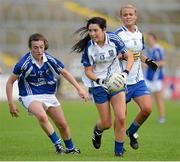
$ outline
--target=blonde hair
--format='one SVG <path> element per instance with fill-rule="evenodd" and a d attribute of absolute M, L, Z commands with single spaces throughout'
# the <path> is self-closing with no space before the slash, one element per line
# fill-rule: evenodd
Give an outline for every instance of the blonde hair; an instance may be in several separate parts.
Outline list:
<path fill-rule="evenodd" d="M 136 15 L 137 11 L 136 9 L 133 5 L 129 4 L 125 4 L 127 5 L 122 6 L 120 10 L 120 16 L 121 18 L 123 9 L 128 8 L 130 8 L 134 10 L 134 11 Z"/>

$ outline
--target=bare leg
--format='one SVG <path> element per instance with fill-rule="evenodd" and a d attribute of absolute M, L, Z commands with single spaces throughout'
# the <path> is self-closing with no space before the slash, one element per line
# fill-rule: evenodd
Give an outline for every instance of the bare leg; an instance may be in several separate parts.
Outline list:
<path fill-rule="evenodd" d="M 38 120 L 40 125 L 45 132 L 48 136 L 52 134 L 54 131 L 52 124 L 49 122 L 48 117 L 42 105 L 43 104 L 37 101 L 33 101 L 30 105 L 29 108 L 29 112 L 30 112 L 34 115 L 35 115 Z"/>
<path fill-rule="evenodd" d="M 160 92 L 156 92 L 154 93 L 156 102 L 157 104 L 157 108 L 158 108 L 160 123 L 161 121 L 162 118 L 162 123 L 165 122 L 165 110 L 164 103 L 162 97 L 161 93 L 162 95 L 162 91 L 158 91 Z"/>
<path fill-rule="evenodd" d="M 135 119 L 135 120 L 139 125 L 143 124 L 144 121 L 148 118 L 151 113 L 152 109 L 152 105 L 151 98 L 149 95 L 144 96 L 136 97 L 134 100 L 138 105 L 140 109 L 139 113 L 138 114 Z"/>
<path fill-rule="evenodd" d="M 70 138 L 70 130 L 64 115 L 64 113 L 62 109 L 63 108 L 57 107 L 50 108 L 52 107 L 50 107 L 47 111 L 48 115 L 49 115 L 56 125 L 60 133 L 62 138 L 64 139 L 62 140 L 66 140 Z"/>

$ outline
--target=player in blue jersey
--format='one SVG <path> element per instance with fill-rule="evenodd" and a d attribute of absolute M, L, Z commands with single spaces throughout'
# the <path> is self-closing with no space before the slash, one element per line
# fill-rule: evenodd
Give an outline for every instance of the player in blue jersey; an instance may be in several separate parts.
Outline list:
<path fill-rule="evenodd" d="M 162 47 L 157 43 L 157 38 L 155 34 L 153 33 L 147 33 L 146 37 L 147 45 L 147 50 L 146 48 L 147 53 L 147 57 L 156 61 L 159 67 L 156 71 L 153 71 L 149 66 L 145 71 L 145 76 L 147 85 L 150 91 L 151 91 L 155 98 L 155 102 L 156 101 L 159 113 L 159 121 L 160 123 L 164 123 L 165 121 L 165 110 L 164 103 L 162 97 L 163 82 L 164 76 L 164 67 L 165 63 L 164 56 L 164 51 Z"/>
<path fill-rule="evenodd" d="M 57 82 L 56 77 L 61 74 L 67 80 L 75 87 L 80 97 L 88 101 L 88 93 L 83 89 L 81 87 L 75 79 L 65 68 L 63 63 L 52 56 L 45 51 L 48 49 L 48 42 L 46 38 L 41 34 L 35 33 L 30 36 L 28 44 L 30 51 L 23 56 L 15 66 L 12 74 L 9 78 L 6 85 L 6 90 L 9 107 L 10 112 L 13 117 L 18 117 L 20 112 L 13 101 L 13 85 L 16 80 L 18 80 L 18 84 L 20 99 L 23 105 L 29 113 L 34 115 L 38 120 L 41 127 L 48 136 L 56 148 L 56 152 L 60 154 L 67 153 L 80 153 L 80 150 L 75 147 L 72 141 L 69 127 L 64 115 L 63 110 L 59 102 L 55 96 L 56 90 L 56 86 Z M 50 117 L 57 127 L 65 144 L 66 150 L 62 145 L 61 140 L 56 133 L 52 125 L 48 119 L 48 115 Z"/>
<path fill-rule="evenodd" d="M 116 35 L 114 33 L 106 32 L 106 20 L 100 17 L 93 17 L 87 21 L 86 26 L 79 29 L 75 34 L 79 33 L 82 37 L 73 47 L 73 51 L 80 53 L 82 52 L 82 61 L 84 68 L 85 73 L 83 77 L 84 84 L 88 87 L 91 94 L 96 105 L 100 118 L 96 123 L 93 132 L 93 136 L 92 141 L 95 148 L 99 149 L 101 145 L 101 139 L 103 131 L 110 128 L 112 124 L 111 110 L 110 105 L 112 105 L 116 119 L 114 122 L 114 132 L 115 136 L 114 147 L 114 152 L 115 156 L 122 156 L 124 151 L 123 145 L 125 136 L 126 127 L 125 114 L 126 110 L 125 97 L 125 90 L 123 89 L 115 93 L 111 93 L 106 91 L 105 87 L 106 77 L 113 73 L 120 73 L 125 79 L 128 74 L 133 64 L 133 56 L 126 48 L 124 44 L 120 38 Z M 124 72 L 119 65 L 118 55 L 120 52 L 127 59 L 127 63 L 125 68 Z"/>
<path fill-rule="evenodd" d="M 136 102 L 140 109 L 140 110 L 128 129 L 127 129 L 126 133 L 130 140 L 130 146 L 134 149 L 138 149 L 138 144 L 137 137 L 134 135 L 138 135 L 136 133 L 149 116 L 151 114 L 152 108 L 150 93 L 145 83 L 145 82 L 141 65 L 141 61 L 146 63 L 152 68 L 155 70 L 157 69 L 157 64 L 152 60 L 141 54 L 142 50 L 144 49 L 144 45 L 143 36 L 136 25 L 137 17 L 137 15 L 135 7 L 131 5 L 124 5 L 120 10 L 120 18 L 123 24 L 120 28 L 119 27 L 115 33 L 120 37 L 125 44 L 128 49 L 133 53 L 134 57 L 134 63 L 132 68 L 128 76 L 127 77 L 127 86 L 126 103 L 130 102 L 132 98 L 135 102 Z M 123 68 L 125 69 L 127 61 L 122 56 Z"/>

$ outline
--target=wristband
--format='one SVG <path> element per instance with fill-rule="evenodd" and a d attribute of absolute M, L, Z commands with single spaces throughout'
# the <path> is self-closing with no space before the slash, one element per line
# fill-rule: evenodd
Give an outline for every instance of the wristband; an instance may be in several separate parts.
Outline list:
<path fill-rule="evenodd" d="M 100 78 L 97 78 L 95 82 L 98 84 L 99 84 Z"/>
<path fill-rule="evenodd" d="M 129 72 L 127 69 L 126 69 L 122 72 L 125 72 L 128 76 Z"/>
<path fill-rule="evenodd" d="M 149 59 L 148 57 L 145 61 L 146 65 L 147 63 L 149 60 Z"/>

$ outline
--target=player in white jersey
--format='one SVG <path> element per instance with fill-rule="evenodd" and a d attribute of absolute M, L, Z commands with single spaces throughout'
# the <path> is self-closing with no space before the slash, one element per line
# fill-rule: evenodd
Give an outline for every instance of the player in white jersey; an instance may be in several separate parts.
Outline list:
<path fill-rule="evenodd" d="M 29 46 L 30 52 L 24 55 L 15 66 L 12 74 L 9 78 L 6 85 L 6 90 L 9 108 L 12 117 L 19 117 L 19 111 L 14 102 L 12 94 L 13 92 L 13 85 L 16 80 L 18 80 L 18 86 L 19 90 L 20 100 L 27 111 L 35 116 L 38 120 L 41 127 L 44 131 L 49 137 L 52 142 L 55 146 L 56 152 L 60 154 L 67 153 L 80 153 L 80 150 L 75 147 L 72 141 L 68 124 L 66 120 L 62 109 L 59 102 L 55 96 L 57 83 L 56 76 L 62 74 L 64 78 L 68 80 L 76 89 L 80 97 L 87 100 L 89 95 L 78 83 L 75 79 L 65 68 L 62 62 L 61 62 L 46 52 L 48 48 L 48 42 L 46 38 L 42 35 L 38 33 L 34 33 L 29 38 Z M 52 119 L 59 130 L 61 136 L 65 143 L 66 149 L 64 149 L 61 143 L 60 139 L 54 130 L 53 126 L 48 119 L 48 115 Z"/>
<path fill-rule="evenodd" d="M 162 47 L 157 43 L 157 38 L 155 34 L 153 33 L 147 33 L 146 38 L 147 46 L 146 50 L 147 52 L 147 57 L 148 57 L 156 61 L 157 62 L 159 67 L 158 70 L 154 71 L 150 68 L 148 66 L 145 70 L 145 76 L 147 85 L 149 89 L 152 93 L 154 95 L 157 106 L 159 113 L 159 121 L 160 123 L 164 123 L 165 121 L 165 110 L 164 103 L 162 97 L 163 84 L 164 76 L 164 67 L 165 63 L 164 56 L 164 51 Z"/>
<path fill-rule="evenodd" d="M 138 149 L 138 142 L 136 137 L 135 136 L 136 132 L 148 117 L 150 114 L 152 110 L 152 106 L 151 102 L 150 93 L 146 85 L 143 77 L 143 73 L 141 65 L 141 61 L 145 62 L 155 70 L 157 67 L 156 63 L 141 54 L 142 50 L 144 49 L 144 45 L 143 36 L 136 25 L 137 16 L 136 9 L 131 5 L 124 5 L 120 10 L 120 18 L 122 22 L 123 25 L 115 32 L 122 40 L 125 44 L 128 49 L 133 53 L 134 57 L 134 63 L 132 68 L 128 76 L 127 77 L 127 86 L 126 103 L 130 102 L 132 98 L 136 103 L 137 103 L 140 109 L 140 110 L 137 115 L 133 122 L 127 130 L 126 133 L 130 139 L 130 144 L 133 149 Z M 123 68 L 125 68 L 126 64 L 126 60 L 122 57 L 123 61 Z"/>
<path fill-rule="evenodd" d="M 123 156 L 124 149 L 123 146 L 125 135 L 126 127 L 125 114 L 126 110 L 125 95 L 125 89 L 113 93 L 105 91 L 105 78 L 110 74 L 115 73 L 113 72 L 119 73 L 125 78 L 129 72 L 132 66 L 133 62 L 133 55 L 127 51 L 125 46 L 121 39 L 116 35 L 114 33 L 106 32 L 106 20 L 100 17 L 93 17 L 87 21 L 86 26 L 79 29 L 76 33 L 81 33 L 82 39 L 77 42 L 73 47 L 73 51 L 79 52 L 83 52 L 82 58 L 82 62 L 84 66 L 85 74 L 83 78 L 84 84 L 89 87 L 89 90 L 92 95 L 93 99 L 95 103 L 100 116 L 100 118 L 97 122 L 94 128 L 92 141 L 95 148 L 99 149 L 101 145 L 101 139 L 103 131 L 110 128 L 112 124 L 112 121 L 110 105 L 112 105 L 116 119 L 114 122 L 114 132 L 115 136 L 114 147 L 114 152 L 115 156 Z M 124 71 L 120 68 L 119 63 L 118 54 L 121 53 L 127 59 L 127 63 Z"/>

